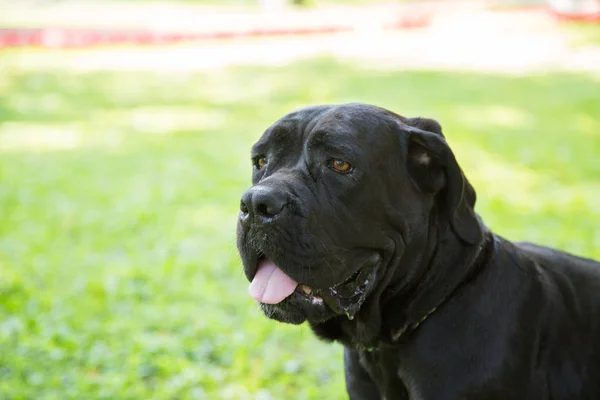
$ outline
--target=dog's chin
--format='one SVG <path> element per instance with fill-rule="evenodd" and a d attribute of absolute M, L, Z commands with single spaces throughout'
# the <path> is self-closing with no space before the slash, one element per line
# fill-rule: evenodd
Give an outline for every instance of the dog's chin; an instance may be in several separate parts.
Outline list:
<path fill-rule="evenodd" d="M 323 302 L 319 297 L 307 296 L 297 292 L 294 293 L 279 303 L 275 304 L 270 304 L 260 303 L 260 307 L 266 316 L 277 321 L 287 323 L 298 325 L 306 321 L 313 323 L 321 323 L 326 321 L 339 315 Z"/>
<path fill-rule="evenodd" d="M 287 323 L 297 325 L 301 324 L 307 320 L 306 316 L 298 310 L 291 309 L 283 307 L 277 304 L 267 304 L 261 303 L 260 306 L 262 310 L 267 317 L 272 319 L 283 323 Z"/>

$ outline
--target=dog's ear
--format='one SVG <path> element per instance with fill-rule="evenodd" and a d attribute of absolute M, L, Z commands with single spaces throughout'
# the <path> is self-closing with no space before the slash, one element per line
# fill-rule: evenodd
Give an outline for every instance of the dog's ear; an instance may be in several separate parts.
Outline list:
<path fill-rule="evenodd" d="M 442 133 L 441 126 L 435 120 L 419 118 L 407 119 L 409 125 L 418 129 L 409 130 L 408 149 L 408 170 L 415 182 L 422 191 L 445 197 L 442 203 L 444 205 L 453 230 L 462 240 L 470 244 L 476 244 L 482 240 L 483 232 L 474 210 L 476 199 L 475 191 L 464 175 L 457 162 Z"/>
<path fill-rule="evenodd" d="M 414 118 L 407 118 L 406 123 L 411 126 L 415 127 L 421 130 L 428 132 L 432 132 L 444 137 L 441 125 L 435 120 L 427 118 L 418 117 Z"/>

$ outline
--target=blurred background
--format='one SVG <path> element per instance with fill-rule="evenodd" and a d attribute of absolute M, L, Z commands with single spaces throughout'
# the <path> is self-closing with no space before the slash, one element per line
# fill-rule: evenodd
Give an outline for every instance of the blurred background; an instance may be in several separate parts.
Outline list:
<path fill-rule="evenodd" d="M 266 319 L 249 295 L 235 247 L 235 225 L 240 196 L 250 183 L 250 146 L 273 121 L 298 107 L 318 103 L 369 102 L 408 116 L 424 116 L 439 119 L 460 163 L 478 193 L 477 211 L 494 231 L 513 240 L 530 240 L 600 260 L 600 1 L 592 0 L 395 1 L 265 0 L 153 2 L 144 0 L 114 1 L 0 0 L 0 399 L 346 399 L 340 345 L 320 343 L 306 326 L 288 326 Z"/>

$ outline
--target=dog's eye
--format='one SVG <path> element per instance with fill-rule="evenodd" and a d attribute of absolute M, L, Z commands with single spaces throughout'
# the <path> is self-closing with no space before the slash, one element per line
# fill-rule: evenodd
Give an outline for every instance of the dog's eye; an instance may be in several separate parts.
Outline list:
<path fill-rule="evenodd" d="M 350 172 L 353 170 L 353 166 L 349 163 L 345 161 L 337 159 L 334 159 L 330 161 L 330 168 L 339 173 L 345 174 Z"/>
<path fill-rule="evenodd" d="M 265 166 L 268 162 L 267 158 L 264 156 L 258 156 L 253 159 L 253 163 L 255 167 L 255 168 L 259 169 Z"/>

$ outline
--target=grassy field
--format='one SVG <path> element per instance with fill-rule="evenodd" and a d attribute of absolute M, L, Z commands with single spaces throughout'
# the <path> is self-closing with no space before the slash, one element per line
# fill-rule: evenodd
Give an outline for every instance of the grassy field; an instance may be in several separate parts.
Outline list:
<path fill-rule="evenodd" d="M 265 128 L 283 114 L 306 104 L 357 101 L 374 103 L 410 116 L 430 116 L 440 120 L 465 172 L 479 193 L 478 211 L 495 231 L 512 239 L 526 239 L 559 247 L 581 255 L 600 258 L 600 82 L 584 75 L 557 74 L 517 77 L 448 72 L 375 72 L 321 58 L 278 68 L 241 67 L 206 73 L 76 73 L 40 68 L 32 72 L 19 68 L 18 53 L 3 56 L 0 95 L 0 399 L 345 399 L 340 346 L 317 342 L 307 327 L 288 326 L 265 319 L 249 296 L 234 244 L 235 223 L 240 195 L 250 182 L 249 147 Z"/>
<path fill-rule="evenodd" d="M 563 24 L 564 30 L 570 34 L 572 39 L 571 42 L 574 46 L 596 46 L 600 45 L 600 23 L 585 23 L 572 22 Z"/>

